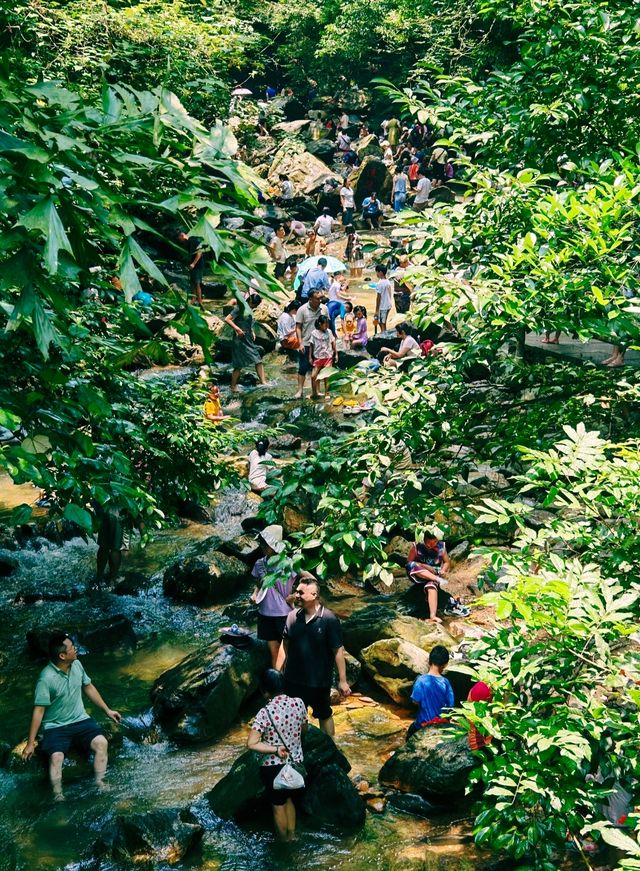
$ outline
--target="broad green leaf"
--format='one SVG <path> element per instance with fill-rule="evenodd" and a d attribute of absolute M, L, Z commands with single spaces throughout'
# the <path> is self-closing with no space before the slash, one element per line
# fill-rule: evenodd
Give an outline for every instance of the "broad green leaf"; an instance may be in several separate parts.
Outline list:
<path fill-rule="evenodd" d="M 31 230 L 37 231 L 45 237 L 44 261 L 49 273 L 54 274 L 58 271 L 58 259 L 60 250 L 67 251 L 73 258 L 73 250 L 51 197 L 41 201 L 33 208 L 19 219 L 17 224 Z"/>
<path fill-rule="evenodd" d="M 126 245 L 128 245 L 130 253 L 134 259 L 152 278 L 165 286 L 169 286 L 164 276 L 153 261 L 131 235 L 127 240 Z"/>
<path fill-rule="evenodd" d="M 83 508 L 73 503 L 69 503 L 64 507 L 63 515 L 66 519 L 78 525 L 85 530 L 91 532 L 93 523 L 91 514 Z"/>

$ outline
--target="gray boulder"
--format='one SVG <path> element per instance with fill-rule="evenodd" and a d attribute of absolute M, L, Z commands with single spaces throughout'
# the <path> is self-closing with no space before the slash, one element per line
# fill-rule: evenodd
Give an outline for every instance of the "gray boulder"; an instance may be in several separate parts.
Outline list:
<path fill-rule="evenodd" d="M 349 176 L 351 184 L 353 188 L 357 207 L 361 206 L 363 199 L 375 191 L 382 203 L 389 203 L 392 187 L 392 179 L 388 169 L 381 159 L 371 155 L 364 158 L 361 164 Z"/>
<path fill-rule="evenodd" d="M 39 627 L 29 630 L 26 635 L 28 651 L 31 655 L 41 658 L 48 657 L 48 645 L 51 635 L 57 632 L 63 631 L 73 637 L 82 650 L 89 653 L 110 652 L 123 649 L 130 650 L 136 647 L 137 639 L 131 622 L 125 615 L 114 615 L 102 619 L 89 622 L 73 622 L 64 625 L 64 629 L 54 626 Z"/>
<path fill-rule="evenodd" d="M 379 640 L 363 650 L 361 655 L 366 669 L 376 683 L 398 704 L 408 704 L 414 682 L 419 675 L 426 674 L 429 669 L 429 658 L 427 652 L 413 644 L 398 638 Z"/>
<path fill-rule="evenodd" d="M 189 810 L 168 809 L 141 813 L 118 815 L 106 823 L 93 847 L 94 868 L 111 868 L 111 861 L 126 863 L 146 871 L 166 862 L 172 865 L 186 857 L 200 842 L 204 833 L 204 829 Z"/>
<path fill-rule="evenodd" d="M 220 552 L 218 539 L 206 539 L 185 552 L 172 564 L 166 569 L 163 579 L 164 594 L 179 601 L 202 605 L 206 605 L 225 600 L 249 579 L 247 566 L 236 557 Z"/>
<path fill-rule="evenodd" d="M 322 828 L 330 828 L 343 834 L 358 830 L 364 825 L 366 814 L 366 806 L 361 796 L 345 772 L 334 763 L 321 768 L 311 781 L 305 792 L 302 805 L 304 812 L 312 817 L 316 825 Z"/>
<path fill-rule="evenodd" d="M 370 134 L 356 141 L 353 145 L 353 149 L 356 153 L 361 162 L 366 156 L 373 156 L 382 158 L 383 150 L 375 134 Z"/>
<path fill-rule="evenodd" d="M 365 648 L 383 639 L 401 639 L 414 645 L 428 652 L 437 644 L 443 644 L 449 648 L 454 645 L 454 640 L 440 624 L 433 624 L 416 618 L 398 614 L 395 608 L 387 605 L 372 605 L 357 611 L 341 623 L 345 646 L 353 655 L 360 658 Z"/>
<path fill-rule="evenodd" d="M 336 146 L 333 141 L 325 139 L 310 141 L 307 145 L 307 151 L 329 166 L 331 166 L 336 152 Z"/>
<path fill-rule="evenodd" d="M 453 730 L 427 727 L 418 731 L 392 756 L 385 763 L 379 773 L 379 784 L 428 798 L 433 797 L 443 797 L 462 794 L 467 786 L 469 772 L 478 764 L 469 748 L 467 738 L 453 739 Z"/>
<path fill-rule="evenodd" d="M 177 665 L 160 676 L 152 689 L 153 710 L 158 720 L 172 739 L 185 743 L 195 743 L 214 740 L 224 734 L 233 721 L 245 700 L 256 691 L 260 674 L 270 666 L 270 658 L 266 643 L 252 639 L 247 649 L 238 649 L 215 641 L 188 656 Z"/>

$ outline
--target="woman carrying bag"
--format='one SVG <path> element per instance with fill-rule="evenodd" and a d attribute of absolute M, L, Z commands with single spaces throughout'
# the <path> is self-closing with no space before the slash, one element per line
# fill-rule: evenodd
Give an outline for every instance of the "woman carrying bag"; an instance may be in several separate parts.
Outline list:
<path fill-rule="evenodd" d="M 301 738 L 308 725 L 306 706 L 301 699 L 284 695 L 282 674 L 274 669 L 270 669 L 261 677 L 260 690 L 268 703 L 257 714 L 247 741 L 247 748 L 262 755 L 260 776 L 273 809 L 274 822 L 278 838 L 283 841 L 293 841 L 295 832 L 296 814 L 293 798 L 304 786 L 303 778 L 295 767 L 301 767 L 303 762 Z M 285 788 L 288 782 L 295 788 Z"/>

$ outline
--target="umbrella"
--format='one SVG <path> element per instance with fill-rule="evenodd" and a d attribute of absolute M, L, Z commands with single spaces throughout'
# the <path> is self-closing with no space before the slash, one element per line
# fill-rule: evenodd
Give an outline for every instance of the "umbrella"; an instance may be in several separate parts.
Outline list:
<path fill-rule="evenodd" d="M 246 88 L 238 87 L 231 92 L 231 96 L 245 96 L 252 95 L 252 91 Z"/>
<path fill-rule="evenodd" d="M 312 268 L 318 265 L 318 260 L 322 257 L 328 262 L 325 268 L 327 273 L 346 271 L 347 267 L 338 258 L 328 255 L 319 255 L 308 257 L 299 264 L 297 273 L 293 286 L 296 291 L 301 283 L 301 276 L 303 276 Z"/>
<path fill-rule="evenodd" d="M 308 257 L 299 264 L 298 265 L 298 270 L 300 274 L 303 274 L 312 268 L 318 265 L 318 262 L 321 257 L 325 258 L 327 264 L 325 268 L 328 273 L 332 273 L 346 271 L 347 267 L 344 263 L 337 258 L 329 255 L 320 255 Z"/>

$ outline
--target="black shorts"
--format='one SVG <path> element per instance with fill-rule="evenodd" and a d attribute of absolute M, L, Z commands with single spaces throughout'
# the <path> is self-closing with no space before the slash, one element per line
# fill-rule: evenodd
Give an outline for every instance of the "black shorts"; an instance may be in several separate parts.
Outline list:
<path fill-rule="evenodd" d="M 276 262 L 275 267 L 274 277 L 277 279 L 284 277 L 287 269 L 287 261 L 283 262 Z"/>
<path fill-rule="evenodd" d="M 298 374 L 301 376 L 305 376 L 311 372 L 313 368 L 313 365 L 309 358 L 309 345 L 299 352 L 298 369 Z"/>
<path fill-rule="evenodd" d="M 40 751 L 48 757 L 57 752 L 67 755 L 70 749 L 88 753 L 91 749 L 91 743 L 95 737 L 105 735 L 104 730 L 90 717 L 71 724 L 44 730 L 42 741 L 40 745 Z"/>
<path fill-rule="evenodd" d="M 332 717 L 332 709 L 330 705 L 330 687 L 309 687 L 289 681 L 285 677 L 284 686 L 284 692 L 289 696 L 293 698 L 301 698 L 307 707 L 311 707 L 313 716 L 321 721 Z"/>
<path fill-rule="evenodd" d="M 284 629 L 286 622 L 286 616 L 271 616 L 263 615 L 259 613 L 258 618 L 257 635 L 260 640 L 269 641 L 281 641 L 283 636 Z"/>
<path fill-rule="evenodd" d="M 273 782 L 278 773 L 283 769 L 284 764 L 280 765 L 264 765 L 260 767 L 260 777 L 265 788 L 267 800 L 273 805 L 278 806 L 282 806 L 290 799 L 302 794 L 303 789 L 293 790 L 289 790 L 283 789 L 277 790 L 273 788 Z"/>
<path fill-rule="evenodd" d="M 189 269 L 190 287 L 191 290 L 195 290 L 202 282 L 204 275 L 204 265 L 205 267 L 202 257 L 195 266 Z"/>

